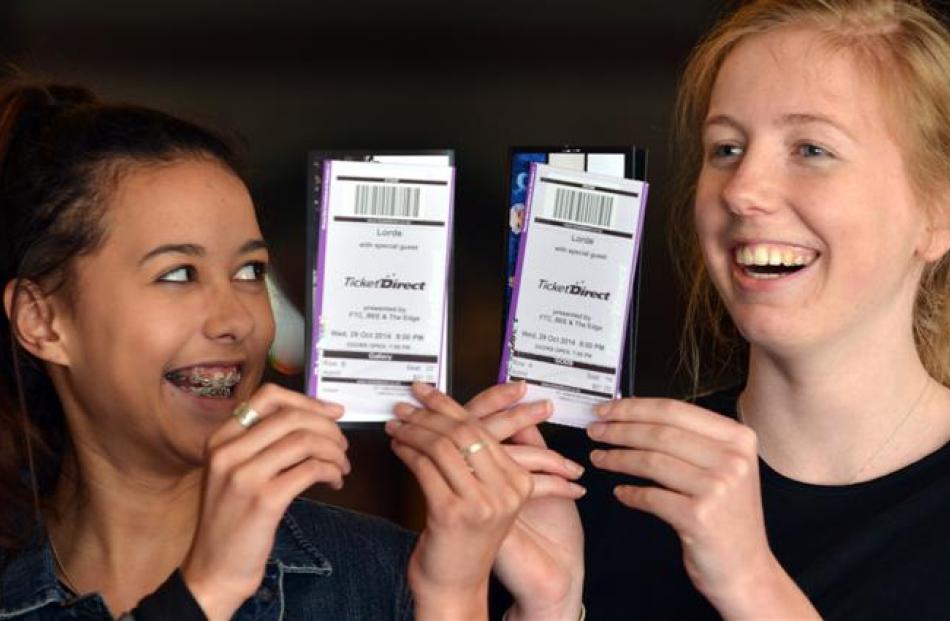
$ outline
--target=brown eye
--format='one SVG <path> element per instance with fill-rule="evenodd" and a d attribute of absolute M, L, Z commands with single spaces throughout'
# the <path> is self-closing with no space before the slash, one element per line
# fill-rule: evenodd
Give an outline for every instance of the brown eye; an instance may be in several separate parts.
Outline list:
<path fill-rule="evenodd" d="M 262 262 L 251 262 L 241 267 L 235 275 L 235 279 L 245 281 L 257 281 L 262 280 L 266 274 L 266 264 Z"/>
<path fill-rule="evenodd" d="M 159 282 L 178 283 L 183 283 L 195 281 L 195 270 L 193 266 L 186 265 L 174 268 L 162 274 L 158 279 Z"/>

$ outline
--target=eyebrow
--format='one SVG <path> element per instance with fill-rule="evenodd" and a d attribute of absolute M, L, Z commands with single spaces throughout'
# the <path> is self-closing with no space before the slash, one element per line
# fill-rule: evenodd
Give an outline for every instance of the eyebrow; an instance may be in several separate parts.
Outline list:
<path fill-rule="evenodd" d="M 842 133 L 852 140 L 855 140 L 851 133 L 843 126 L 829 117 L 822 115 L 807 113 L 793 113 L 781 116 L 780 125 L 787 125 L 822 124 L 831 127 Z"/>
<path fill-rule="evenodd" d="M 189 243 L 183 243 L 179 244 L 163 244 L 147 252 L 139 261 L 139 266 L 152 259 L 164 254 L 183 254 L 189 256 L 204 256 L 206 252 L 205 248 L 201 245 Z M 268 244 L 262 239 L 252 239 L 245 242 L 238 250 L 238 254 L 247 254 L 259 250 L 269 250 Z"/>
<path fill-rule="evenodd" d="M 797 125 L 818 124 L 827 125 L 842 133 L 854 142 L 854 136 L 840 124 L 829 117 L 823 115 L 808 113 L 790 113 L 781 116 L 777 124 L 781 126 Z M 741 131 L 744 130 L 743 126 L 733 118 L 727 115 L 717 115 L 707 118 L 703 125 L 704 130 L 710 126 L 719 125 L 729 126 Z"/>

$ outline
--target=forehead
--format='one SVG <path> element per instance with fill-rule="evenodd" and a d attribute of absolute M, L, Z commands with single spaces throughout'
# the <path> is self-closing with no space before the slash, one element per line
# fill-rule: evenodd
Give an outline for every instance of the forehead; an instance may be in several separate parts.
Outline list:
<path fill-rule="evenodd" d="M 818 31 L 801 28 L 785 28 L 763 34 L 753 35 L 742 40 L 726 58 L 717 76 L 711 96 L 709 114 L 733 114 L 752 118 L 793 114 L 818 114 L 833 117 L 858 133 L 889 125 L 882 92 L 877 79 L 869 69 L 868 63 L 859 62 L 854 53 L 833 45 Z"/>
<path fill-rule="evenodd" d="M 211 253 L 217 250 L 226 251 L 260 235 L 252 201 L 243 182 L 220 163 L 206 159 L 186 159 L 168 163 L 149 165 L 134 165 L 119 176 L 111 193 L 105 220 L 108 236 L 104 247 L 123 248 L 140 255 L 157 245 L 169 243 L 195 243 L 205 246 Z"/>

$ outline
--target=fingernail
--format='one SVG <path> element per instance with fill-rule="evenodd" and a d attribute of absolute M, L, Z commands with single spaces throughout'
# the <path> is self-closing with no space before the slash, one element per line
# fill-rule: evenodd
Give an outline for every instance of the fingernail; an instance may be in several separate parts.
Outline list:
<path fill-rule="evenodd" d="M 398 420 L 390 419 L 384 423 L 384 428 L 386 432 L 391 434 L 396 432 L 403 424 L 402 422 Z"/>
<path fill-rule="evenodd" d="M 410 416 L 414 408 L 411 404 L 403 403 L 397 403 L 394 407 L 394 414 L 398 417 L 402 418 L 406 418 Z"/>
<path fill-rule="evenodd" d="M 600 417 L 604 417 L 608 415 L 613 407 L 614 403 L 613 401 L 609 401 L 601 403 L 594 408 L 595 414 Z"/>
<path fill-rule="evenodd" d="M 606 423 L 596 422 L 591 424 L 587 428 L 587 432 L 590 437 L 594 438 L 598 438 L 604 435 L 607 427 Z"/>
<path fill-rule="evenodd" d="M 415 382 L 413 385 L 414 390 L 420 395 L 424 396 L 429 394 L 434 390 L 433 386 L 429 384 L 421 382 Z"/>
<path fill-rule="evenodd" d="M 585 470 L 583 466 L 569 459 L 565 459 L 564 462 L 567 469 L 573 476 L 578 477 L 582 475 Z"/>
<path fill-rule="evenodd" d="M 340 404 L 335 403 L 331 402 L 327 402 L 326 404 L 331 413 L 338 416 L 342 416 L 344 413 L 344 407 Z"/>
<path fill-rule="evenodd" d="M 549 416 L 553 411 L 553 403 L 548 399 L 540 401 L 534 402 L 532 405 L 532 409 L 533 413 L 539 416 Z"/>
<path fill-rule="evenodd" d="M 596 464 L 602 461 L 605 454 L 604 450 L 595 450 L 590 453 L 590 458 L 591 462 Z"/>
<path fill-rule="evenodd" d="M 573 482 L 569 484 L 573 492 L 579 497 L 586 495 L 588 489 L 578 484 Z"/>

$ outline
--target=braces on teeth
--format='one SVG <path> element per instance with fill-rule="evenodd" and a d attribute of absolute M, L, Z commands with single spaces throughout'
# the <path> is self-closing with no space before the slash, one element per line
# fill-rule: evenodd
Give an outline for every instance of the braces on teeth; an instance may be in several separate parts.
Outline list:
<path fill-rule="evenodd" d="M 217 372 L 210 376 L 200 374 L 195 368 L 190 373 L 178 372 L 169 375 L 169 379 L 173 380 L 181 388 L 199 397 L 230 397 L 234 387 L 241 379 L 241 371 L 230 371 L 226 373 Z"/>
<path fill-rule="evenodd" d="M 240 380 L 240 372 L 230 372 L 225 375 L 219 373 L 212 377 L 203 376 L 193 371 L 189 377 L 189 381 L 194 384 L 198 384 L 204 387 L 229 387 L 237 384 Z"/>
<path fill-rule="evenodd" d="M 219 386 L 188 387 L 189 391 L 198 396 L 203 397 L 226 397 L 230 396 L 232 387 L 230 386 L 221 385 Z"/>

